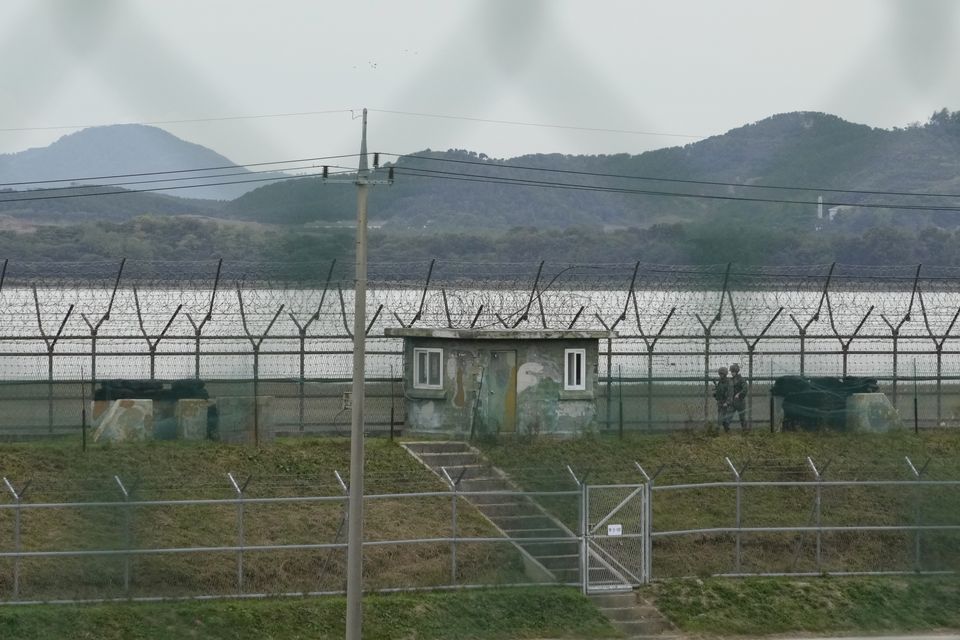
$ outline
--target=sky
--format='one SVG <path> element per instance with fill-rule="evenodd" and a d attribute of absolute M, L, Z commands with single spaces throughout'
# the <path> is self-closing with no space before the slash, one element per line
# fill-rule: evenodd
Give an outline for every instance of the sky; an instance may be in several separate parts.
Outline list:
<path fill-rule="evenodd" d="M 318 0 L 3 0 L 0 5 L 0 154 L 45 145 L 84 126 L 129 123 L 153 123 L 186 140 L 208 146 L 240 164 L 354 153 L 359 149 L 360 109 L 368 108 L 369 150 L 393 153 L 459 148 L 504 158 L 530 153 L 600 154 L 629 153 L 685 144 L 779 113 L 802 110 L 828 112 L 854 122 L 885 128 L 926 121 L 936 109 L 960 110 L 960 2 L 952 0 L 430 0 L 329 2 Z"/>

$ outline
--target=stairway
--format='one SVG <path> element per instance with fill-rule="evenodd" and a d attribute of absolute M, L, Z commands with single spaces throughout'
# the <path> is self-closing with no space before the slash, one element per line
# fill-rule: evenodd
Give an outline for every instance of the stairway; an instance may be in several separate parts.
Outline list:
<path fill-rule="evenodd" d="M 527 496 L 494 494 L 462 496 L 469 502 L 521 550 L 534 577 L 545 581 L 580 585 L 580 550 L 577 536 Z M 668 640 L 681 637 L 678 631 L 654 606 L 638 597 L 628 583 L 618 578 L 617 572 L 592 554 L 591 559 L 591 586 L 608 591 L 588 597 L 627 639 L 649 639 Z M 403 445 L 408 452 L 447 483 L 447 473 L 454 481 L 460 477 L 460 491 L 491 491 L 516 492 L 520 490 L 505 473 L 488 463 L 476 449 L 464 442 L 446 441 L 409 442 Z M 549 542 L 526 542 L 525 538 L 560 538 Z"/>
<path fill-rule="evenodd" d="M 645 640 L 649 639 L 666 640 L 683 637 L 680 633 L 654 606 L 631 591 L 629 592 L 592 595 L 588 597 L 612 624 L 630 640 Z"/>
<path fill-rule="evenodd" d="M 522 551 L 531 578 L 539 581 L 580 584 L 579 554 L 579 542 L 576 535 L 527 496 L 493 494 L 463 496 L 470 503 Z M 476 449 L 463 442 L 430 441 L 407 443 L 403 445 L 411 454 L 446 482 L 443 468 L 455 480 L 462 475 L 459 486 L 459 491 L 492 491 L 515 492 L 520 491 L 503 472 L 489 464 Z M 530 538 L 558 538 L 550 541 L 524 541 Z"/>

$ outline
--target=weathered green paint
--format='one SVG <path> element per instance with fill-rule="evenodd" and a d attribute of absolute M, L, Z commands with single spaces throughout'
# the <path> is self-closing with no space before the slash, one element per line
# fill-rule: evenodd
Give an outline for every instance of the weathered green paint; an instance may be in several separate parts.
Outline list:
<path fill-rule="evenodd" d="M 505 331 L 491 332 L 417 329 L 388 336 L 404 338 L 405 368 L 406 428 L 409 432 L 459 437 L 474 435 L 515 433 L 519 435 L 554 434 L 577 435 L 596 428 L 596 386 L 599 337 L 588 333 L 523 331 L 519 333 Z M 418 389 L 413 386 L 413 348 L 443 348 L 443 389 Z M 568 391 L 563 389 L 564 349 L 584 349 L 586 354 L 586 390 Z"/>
<path fill-rule="evenodd" d="M 523 389 L 519 394 L 519 402 L 521 409 L 520 422 L 525 425 L 525 432 L 531 435 L 546 434 L 557 432 L 558 417 L 560 413 L 559 400 L 562 384 L 553 378 L 547 377 L 537 378 L 536 383 Z"/>
<path fill-rule="evenodd" d="M 517 390 L 516 351 L 510 350 L 491 351 L 489 365 L 486 371 L 487 381 L 487 389 L 484 406 L 484 421 L 494 433 L 514 433 L 516 429 L 517 405 Z"/>

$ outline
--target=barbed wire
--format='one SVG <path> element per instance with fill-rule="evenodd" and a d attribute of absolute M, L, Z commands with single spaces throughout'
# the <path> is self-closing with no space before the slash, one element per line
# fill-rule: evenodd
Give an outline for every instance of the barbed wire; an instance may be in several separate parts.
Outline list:
<path fill-rule="evenodd" d="M 707 334 L 713 353 L 745 357 L 751 353 L 778 352 L 789 357 L 802 335 L 813 364 L 838 361 L 839 353 L 852 351 L 849 361 L 861 368 L 886 369 L 892 342 L 913 353 L 921 371 L 931 371 L 931 358 L 939 348 L 949 353 L 960 312 L 960 268 L 907 265 L 877 267 L 828 263 L 802 266 L 760 267 L 739 264 L 661 265 L 651 263 L 476 262 L 425 259 L 401 263 L 371 263 L 369 272 L 366 318 L 371 369 L 377 377 L 402 370 L 399 340 L 383 337 L 386 328 L 601 330 L 611 332 L 610 357 L 627 368 L 626 375 L 639 375 L 652 367 L 663 375 L 702 376 Z M 58 374 L 73 379 L 83 367 L 89 372 L 94 349 L 113 359 L 116 367 L 129 366 L 131 378 L 141 375 L 145 358 L 163 357 L 170 375 L 198 375 L 199 357 L 205 357 L 205 371 L 222 378 L 248 371 L 254 346 L 257 342 L 268 366 L 264 377 L 348 376 L 353 331 L 353 264 L 334 262 L 238 262 L 215 259 L 194 262 L 119 260 L 80 263 L 0 262 L 0 379 L 49 378 L 47 358 L 55 358 Z M 305 365 L 298 365 L 296 355 L 305 353 Z M 774 366 L 758 360 L 757 369 Z M 130 365 L 117 364 L 130 355 Z"/>

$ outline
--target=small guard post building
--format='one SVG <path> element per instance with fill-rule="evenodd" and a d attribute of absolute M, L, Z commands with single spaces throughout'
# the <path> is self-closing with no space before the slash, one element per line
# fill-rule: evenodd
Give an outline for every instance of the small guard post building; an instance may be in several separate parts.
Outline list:
<path fill-rule="evenodd" d="M 468 436 L 494 435 L 581 434 L 594 428 L 597 413 L 599 340 L 616 337 L 613 331 L 411 328 L 386 328 L 385 337 L 403 338 L 404 369 L 403 373 L 407 432 L 423 435 Z"/>

